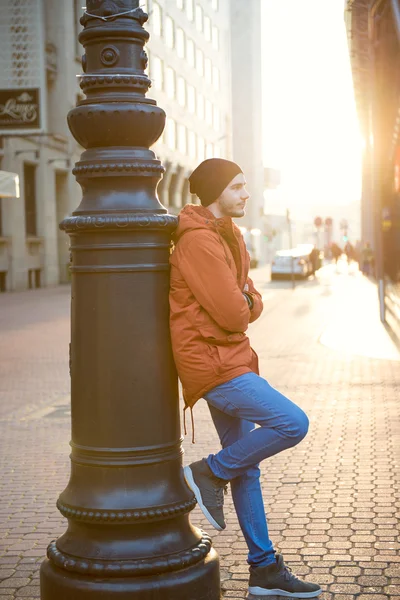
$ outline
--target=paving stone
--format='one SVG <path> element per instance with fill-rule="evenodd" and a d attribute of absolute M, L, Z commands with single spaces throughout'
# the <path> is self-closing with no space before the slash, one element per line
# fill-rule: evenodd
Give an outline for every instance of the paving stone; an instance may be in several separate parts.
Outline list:
<path fill-rule="evenodd" d="M 377 594 L 373 593 L 373 595 L 371 594 L 365 594 L 363 593 L 357 596 L 357 600 L 387 600 L 387 598 L 386 594 Z"/>
<path fill-rule="evenodd" d="M 395 565 L 397 566 L 393 566 L 386 569 L 385 570 L 384 572 L 387 577 L 400 577 L 400 565 Z"/>
<path fill-rule="evenodd" d="M 349 576 L 356 577 L 356 576 L 361 574 L 361 569 L 358 567 L 349 566 L 347 567 L 336 567 L 332 570 L 332 574 L 336 576 Z"/>
<path fill-rule="evenodd" d="M 15 595 L 16 598 L 24 598 L 26 599 L 27 597 L 32 598 L 40 598 L 40 587 L 38 586 L 30 585 L 17 591 Z"/>
<path fill-rule="evenodd" d="M 387 593 L 392 600 L 392 595 L 397 594 L 399 593 L 400 589 L 398 585 L 390 585 L 381 590 Z"/>
<path fill-rule="evenodd" d="M 362 576 L 357 578 L 357 583 L 362 586 L 366 587 L 373 586 L 373 587 L 380 586 L 384 586 L 388 584 L 388 579 L 385 577 L 379 576 L 373 575 L 375 576 L 368 576 L 364 575 Z"/>
<path fill-rule="evenodd" d="M 246 580 L 239 581 L 231 579 L 226 581 L 222 582 L 221 587 L 222 590 L 247 590 L 248 586 L 248 580 L 246 577 Z"/>
<path fill-rule="evenodd" d="M 313 574 L 305 575 L 304 580 L 314 583 L 317 583 L 322 586 L 325 585 L 333 583 L 335 579 L 333 575 L 327 574 L 317 574 L 311 573 Z"/>
<path fill-rule="evenodd" d="M 338 593 L 356 594 L 360 593 L 361 589 L 361 587 L 357 585 L 353 584 L 332 584 L 329 588 L 330 593 L 331 592 Z"/>

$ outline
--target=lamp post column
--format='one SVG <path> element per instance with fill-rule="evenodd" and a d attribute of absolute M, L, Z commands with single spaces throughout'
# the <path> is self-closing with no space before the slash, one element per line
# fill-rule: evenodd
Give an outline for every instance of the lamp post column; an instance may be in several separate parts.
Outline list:
<path fill-rule="evenodd" d="M 160 136 L 165 124 L 165 112 L 145 95 L 151 83 L 144 71 L 148 60 L 143 47 L 149 36 L 143 27 L 147 17 L 135 0 L 87 0 L 87 10 L 81 20 L 84 28 L 79 38 L 85 49 L 81 87 L 87 96 L 68 115 L 68 124 L 75 139 L 85 149 L 73 172 L 84 193 L 79 207 L 60 225 L 70 236 L 72 286 L 70 367 L 71 373 L 72 448 L 70 481 L 57 502 L 58 509 L 68 520 L 68 530 L 48 547 L 48 557 L 41 567 L 41 600 L 216 600 L 220 599 L 219 562 L 209 537 L 189 523 L 189 514 L 196 501 L 184 482 L 181 465 L 182 456 L 177 379 L 170 343 L 168 305 L 170 236 L 178 221 L 159 203 L 156 188 L 164 169 L 150 148 Z"/>

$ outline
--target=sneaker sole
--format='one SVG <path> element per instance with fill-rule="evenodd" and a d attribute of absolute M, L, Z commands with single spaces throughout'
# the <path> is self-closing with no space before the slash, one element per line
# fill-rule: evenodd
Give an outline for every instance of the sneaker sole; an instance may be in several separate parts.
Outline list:
<path fill-rule="evenodd" d="M 200 490 L 194 481 L 193 474 L 190 467 L 186 466 L 183 470 L 186 482 L 189 487 L 193 492 L 196 498 L 198 504 L 203 513 L 212 526 L 219 531 L 225 530 L 223 526 L 222 528 L 215 520 L 209 512 L 205 505 L 203 504 Z"/>
<path fill-rule="evenodd" d="M 248 592 L 255 596 L 281 596 L 291 598 L 312 598 L 320 595 L 323 590 L 321 589 L 310 592 L 289 592 L 279 589 L 267 589 L 260 587 L 249 587 Z"/>

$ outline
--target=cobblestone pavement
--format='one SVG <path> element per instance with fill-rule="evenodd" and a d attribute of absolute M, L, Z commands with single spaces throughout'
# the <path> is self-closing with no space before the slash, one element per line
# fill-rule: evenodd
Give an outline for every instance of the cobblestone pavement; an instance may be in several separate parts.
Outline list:
<path fill-rule="evenodd" d="M 253 276 L 264 296 L 265 310 L 261 319 L 250 327 L 253 345 L 259 353 L 262 375 L 307 411 L 311 422 L 309 434 L 301 444 L 262 463 L 264 497 L 272 540 L 294 572 L 324 586 L 323 600 L 400 600 L 399 524 L 400 520 L 399 405 L 400 369 L 399 355 L 379 323 L 375 288 L 356 272 L 347 274 L 346 268 L 329 266 L 322 269 L 317 279 L 299 284 L 293 292 L 289 282 L 267 283 L 265 269 L 254 270 Z M 69 473 L 69 378 L 68 374 L 69 308 L 68 286 L 0 296 L 0 600 L 39 598 L 38 570 L 49 541 L 64 532 L 66 523 L 54 506 L 57 497 L 67 484 Z M 246 598 L 247 578 L 246 549 L 234 512 L 230 495 L 226 497 L 227 530 L 219 533 L 212 530 L 196 507 L 191 519 L 213 535 L 214 544 L 221 557 L 223 598 L 237 599 Z M 190 430 L 185 441 L 185 463 L 219 449 L 205 403 L 201 401 L 195 407 L 196 443 L 192 446 Z"/>

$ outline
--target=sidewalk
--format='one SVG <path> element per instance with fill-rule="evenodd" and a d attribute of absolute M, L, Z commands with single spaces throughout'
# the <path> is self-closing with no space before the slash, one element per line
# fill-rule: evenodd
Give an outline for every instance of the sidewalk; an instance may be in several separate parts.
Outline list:
<path fill-rule="evenodd" d="M 323 333 L 320 340 L 324 345 L 342 352 L 347 355 L 354 355 L 393 360 L 400 360 L 400 352 L 380 321 L 379 314 L 379 301 L 377 287 L 375 282 L 365 277 L 359 272 L 355 263 L 351 263 L 349 267 L 345 261 L 339 262 L 338 267 L 333 264 L 326 268 L 319 278 L 322 282 L 328 278 L 333 271 L 340 275 L 336 279 L 338 301 L 336 302 L 333 317 L 329 325 Z"/>
<path fill-rule="evenodd" d="M 251 275 L 265 297 L 265 312 L 251 328 L 251 340 L 260 357 L 261 374 L 306 411 L 310 418 L 310 432 L 301 444 L 262 463 L 263 489 L 271 537 L 294 572 L 324 586 L 323 600 L 400 600 L 400 557 L 399 553 L 400 497 L 400 406 L 399 402 L 400 360 L 369 306 L 374 292 L 364 278 L 322 269 L 317 280 L 298 284 L 293 292 L 288 282 L 270 284 L 261 268 Z M 0 296 L 0 532 L 0 600 L 39 598 L 38 571 L 48 542 L 65 531 L 65 521 L 54 507 L 58 494 L 64 489 L 69 476 L 68 351 L 69 288 Z M 208 531 L 220 556 L 223 598 L 245 599 L 248 579 L 245 548 L 229 494 L 226 498 L 227 529 L 220 533 L 213 531 L 197 507 L 192 514 L 192 522 Z M 191 444 L 191 430 L 184 441 L 186 464 L 220 448 L 205 403 L 200 401 L 195 408 L 196 444 Z"/>

